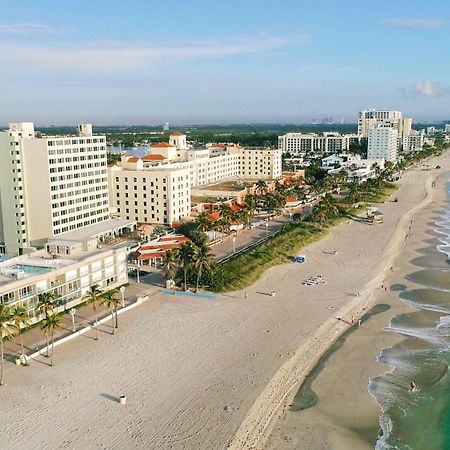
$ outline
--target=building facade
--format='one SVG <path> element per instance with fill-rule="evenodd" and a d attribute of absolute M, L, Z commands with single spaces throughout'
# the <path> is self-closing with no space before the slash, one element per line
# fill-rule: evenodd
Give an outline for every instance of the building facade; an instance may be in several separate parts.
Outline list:
<path fill-rule="evenodd" d="M 185 135 L 178 132 L 170 135 L 170 142 L 154 145 L 151 149 L 154 153 L 141 157 L 133 157 L 127 154 L 123 154 L 120 162 L 108 168 L 109 199 L 112 216 L 144 223 L 172 225 L 190 215 L 191 207 L 191 189 L 216 183 L 235 177 L 253 180 L 269 180 L 278 179 L 282 177 L 281 156 L 281 149 L 246 149 L 233 144 L 213 145 L 198 149 L 187 148 Z"/>
<path fill-rule="evenodd" d="M 412 133 L 408 136 L 403 137 L 403 153 L 418 152 L 423 150 L 424 140 L 424 136 L 422 133 L 417 132 L 413 133 Z"/>
<path fill-rule="evenodd" d="M 0 303 L 11 307 L 22 306 L 26 309 L 30 318 L 34 321 L 38 320 L 36 308 L 39 302 L 39 295 L 51 291 L 55 297 L 56 311 L 60 311 L 74 306 L 82 302 L 85 295 L 91 285 L 96 284 L 102 289 L 113 289 L 128 282 L 126 261 L 127 255 L 127 249 L 123 248 L 107 249 L 64 256 L 54 259 L 52 255 L 45 251 L 41 251 L 9 259 L 0 263 Z"/>
<path fill-rule="evenodd" d="M 398 135 L 398 131 L 392 128 L 388 127 L 377 126 L 369 130 L 367 159 L 384 159 L 387 161 L 395 162 L 397 158 Z"/>
<path fill-rule="evenodd" d="M 109 198 L 111 210 L 111 215 L 128 220 L 132 220 L 141 223 L 151 223 L 172 225 L 190 214 L 191 203 L 190 198 L 191 172 L 188 167 L 177 167 L 177 165 L 146 163 L 144 158 L 135 158 L 123 155 L 120 163 L 108 168 L 109 174 Z"/>
<path fill-rule="evenodd" d="M 77 136 L 63 136 L 41 137 L 36 134 L 33 123 L 12 123 L 7 131 L 0 132 L 0 156 L 2 163 L 0 167 L 0 241 L 4 242 L 8 255 L 16 255 L 31 251 L 36 245 L 40 245 L 48 238 L 72 230 L 109 219 L 109 212 L 106 153 L 106 136 L 93 136 L 90 124 L 79 125 Z"/>
<path fill-rule="evenodd" d="M 314 134 L 292 133 L 288 133 L 278 137 L 278 148 L 284 153 L 289 153 L 292 155 L 296 155 L 309 153 L 317 151 L 322 152 L 329 153 L 345 151 L 349 150 L 350 139 L 350 135 L 341 135 L 337 133 L 323 133 L 322 135 Z"/>
<path fill-rule="evenodd" d="M 412 127 L 412 119 L 403 117 L 401 111 L 383 110 L 371 110 L 359 111 L 358 126 L 358 134 L 363 138 L 368 138 L 371 129 L 380 126 L 387 128 L 388 127 L 395 129 L 398 135 L 398 146 L 402 145 L 404 136 L 405 137 L 410 135 Z"/>

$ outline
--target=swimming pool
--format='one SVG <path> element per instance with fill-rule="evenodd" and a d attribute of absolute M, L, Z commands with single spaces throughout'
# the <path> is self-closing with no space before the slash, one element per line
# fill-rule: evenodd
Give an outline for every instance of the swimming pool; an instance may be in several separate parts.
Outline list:
<path fill-rule="evenodd" d="M 41 274 L 46 273 L 52 270 L 52 268 L 47 267 L 30 265 L 22 264 L 18 264 L 13 266 L 10 268 L 16 270 L 32 275 L 37 275 Z"/>

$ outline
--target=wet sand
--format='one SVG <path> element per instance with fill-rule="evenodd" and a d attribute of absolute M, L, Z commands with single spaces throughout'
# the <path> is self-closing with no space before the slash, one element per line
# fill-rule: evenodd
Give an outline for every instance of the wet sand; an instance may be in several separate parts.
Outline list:
<path fill-rule="evenodd" d="M 382 332 L 388 326 L 392 318 L 401 313 L 406 314 L 417 310 L 400 300 L 401 293 L 406 287 L 413 288 L 417 277 L 421 276 L 420 269 L 425 265 L 437 265 L 445 263 L 445 254 L 440 257 L 430 256 L 430 222 L 436 218 L 435 212 L 446 198 L 444 183 L 448 178 L 441 176 L 433 193 L 432 202 L 423 208 L 412 221 L 405 247 L 394 261 L 395 270 L 388 274 L 384 283 L 388 290 L 381 289 L 375 300 L 376 304 L 390 305 L 388 310 L 372 316 L 353 331 L 343 336 L 345 342 L 338 341 L 335 349 L 331 348 L 328 358 L 314 369 L 311 389 L 316 397 L 316 402 L 313 406 L 308 405 L 308 389 L 298 391 L 296 397 L 289 404 L 289 411 L 280 416 L 266 445 L 266 449 L 322 449 L 345 450 L 349 448 L 373 449 L 380 431 L 379 418 L 381 412 L 379 407 L 368 392 L 368 383 L 371 378 L 390 370 L 390 367 L 377 363 L 376 359 L 382 350 L 402 341 L 403 337 L 393 333 Z M 449 281 L 444 272 L 443 283 Z M 301 410 L 301 406 L 310 408 Z"/>

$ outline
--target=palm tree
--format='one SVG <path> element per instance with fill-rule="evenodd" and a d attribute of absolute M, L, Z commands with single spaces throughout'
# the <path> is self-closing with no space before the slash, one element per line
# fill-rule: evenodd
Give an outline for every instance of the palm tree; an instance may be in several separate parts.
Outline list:
<path fill-rule="evenodd" d="M 193 261 L 194 249 L 194 244 L 191 242 L 187 242 L 179 249 L 179 254 L 181 265 L 184 275 L 184 290 L 187 291 L 187 274 L 188 270 L 192 265 Z"/>
<path fill-rule="evenodd" d="M 53 366 L 54 341 L 54 334 L 55 330 L 62 327 L 63 323 L 63 318 L 61 314 L 53 314 L 45 318 L 41 323 L 41 329 L 45 332 L 47 339 L 47 355 L 48 353 L 48 335 L 51 334 L 51 357 L 50 366 Z"/>
<path fill-rule="evenodd" d="M 210 228 L 211 223 L 209 221 L 207 212 L 203 211 L 198 215 L 196 222 L 197 224 L 197 229 L 203 232 L 208 231 Z"/>
<path fill-rule="evenodd" d="M 13 319 L 15 324 L 16 324 L 20 342 L 21 348 L 21 354 L 24 358 L 24 349 L 22 336 L 21 331 L 22 328 L 26 328 L 30 325 L 30 321 L 28 313 L 26 309 L 22 306 L 16 306 L 12 311 Z"/>
<path fill-rule="evenodd" d="M 229 224 L 233 221 L 233 213 L 230 208 L 228 204 L 224 203 L 221 203 L 219 206 L 219 210 L 221 217 L 221 219 Z"/>
<path fill-rule="evenodd" d="M 267 192 L 267 187 L 268 187 L 266 182 L 262 180 L 258 180 L 256 184 L 256 191 L 261 195 L 262 195 Z"/>
<path fill-rule="evenodd" d="M 205 269 L 207 270 L 211 268 L 212 264 L 212 255 L 210 247 L 206 245 L 196 246 L 194 249 L 193 259 L 194 263 L 194 267 L 196 268 L 197 272 L 196 288 L 196 292 L 198 292 L 199 284 L 203 270 Z"/>
<path fill-rule="evenodd" d="M 101 292 L 99 288 L 98 284 L 95 284 L 91 285 L 87 292 L 87 299 L 86 304 L 92 304 L 94 313 L 95 313 L 95 325 L 97 333 L 96 340 L 100 339 L 99 338 L 98 316 L 97 303 L 100 303 L 101 299 Z"/>
<path fill-rule="evenodd" d="M 54 302 L 55 298 L 55 293 L 52 291 L 48 291 L 38 295 L 38 299 L 39 301 L 37 307 L 38 312 L 44 314 L 45 318 L 47 318 L 49 314 L 53 313 L 55 306 Z"/>
<path fill-rule="evenodd" d="M 55 306 L 54 302 L 55 298 L 55 293 L 52 291 L 48 291 L 38 295 L 38 299 L 39 301 L 37 307 L 37 311 L 44 314 L 45 320 L 49 315 L 53 313 Z M 47 354 L 44 356 L 49 357 L 48 351 L 49 347 L 48 337 L 46 334 L 46 341 Z"/>
<path fill-rule="evenodd" d="M 117 327 L 118 329 L 118 323 L 117 308 L 122 301 L 117 297 L 117 289 L 113 289 L 103 293 L 101 297 L 100 303 L 106 307 L 111 314 L 111 318 L 113 323 L 113 329 L 112 334 L 114 334 Z"/>
<path fill-rule="evenodd" d="M 356 203 L 360 199 L 360 195 L 361 191 L 360 188 L 356 182 L 353 182 L 349 184 L 349 196 L 351 200 L 352 203 Z"/>
<path fill-rule="evenodd" d="M 0 304 L 0 386 L 4 384 L 4 369 L 3 365 L 4 361 L 4 354 L 3 343 L 4 339 L 9 339 L 13 337 L 17 332 L 17 326 L 14 320 L 12 313 L 11 308 L 3 304 Z"/>
<path fill-rule="evenodd" d="M 175 275 L 180 264 L 179 257 L 179 250 L 176 248 L 172 248 L 166 252 L 163 258 L 162 263 L 163 268 L 168 278 L 173 281 Z M 174 288 L 175 291 L 175 284 L 173 284 Z"/>

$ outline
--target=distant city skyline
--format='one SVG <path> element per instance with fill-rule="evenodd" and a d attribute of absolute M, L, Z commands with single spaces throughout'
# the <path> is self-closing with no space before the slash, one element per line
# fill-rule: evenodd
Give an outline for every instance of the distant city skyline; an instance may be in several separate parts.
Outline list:
<path fill-rule="evenodd" d="M 138 0 L 127 2 L 100 0 L 93 2 L 81 1 L 63 5 L 55 0 L 44 0 L 24 6 L 15 2 L 3 5 L 0 21 L 0 122 L 33 121 L 40 126 L 90 122 L 99 125 L 131 124 L 154 125 L 159 124 L 308 123 L 330 117 L 352 123 L 357 122 L 358 110 L 376 108 L 400 110 L 416 122 L 444 121 L 450 117 L 450 62 L 445 57 L 450 28 L 450 16 L 447 0 L 435 0 L 432 6 L 420 0 L 406 0 L 373 2 L 322 0 L 259 0 L 216 2 L 213 7 L 205 0 L 194 0 L 182 3 L 170 0 L 164 2 Z"/>

